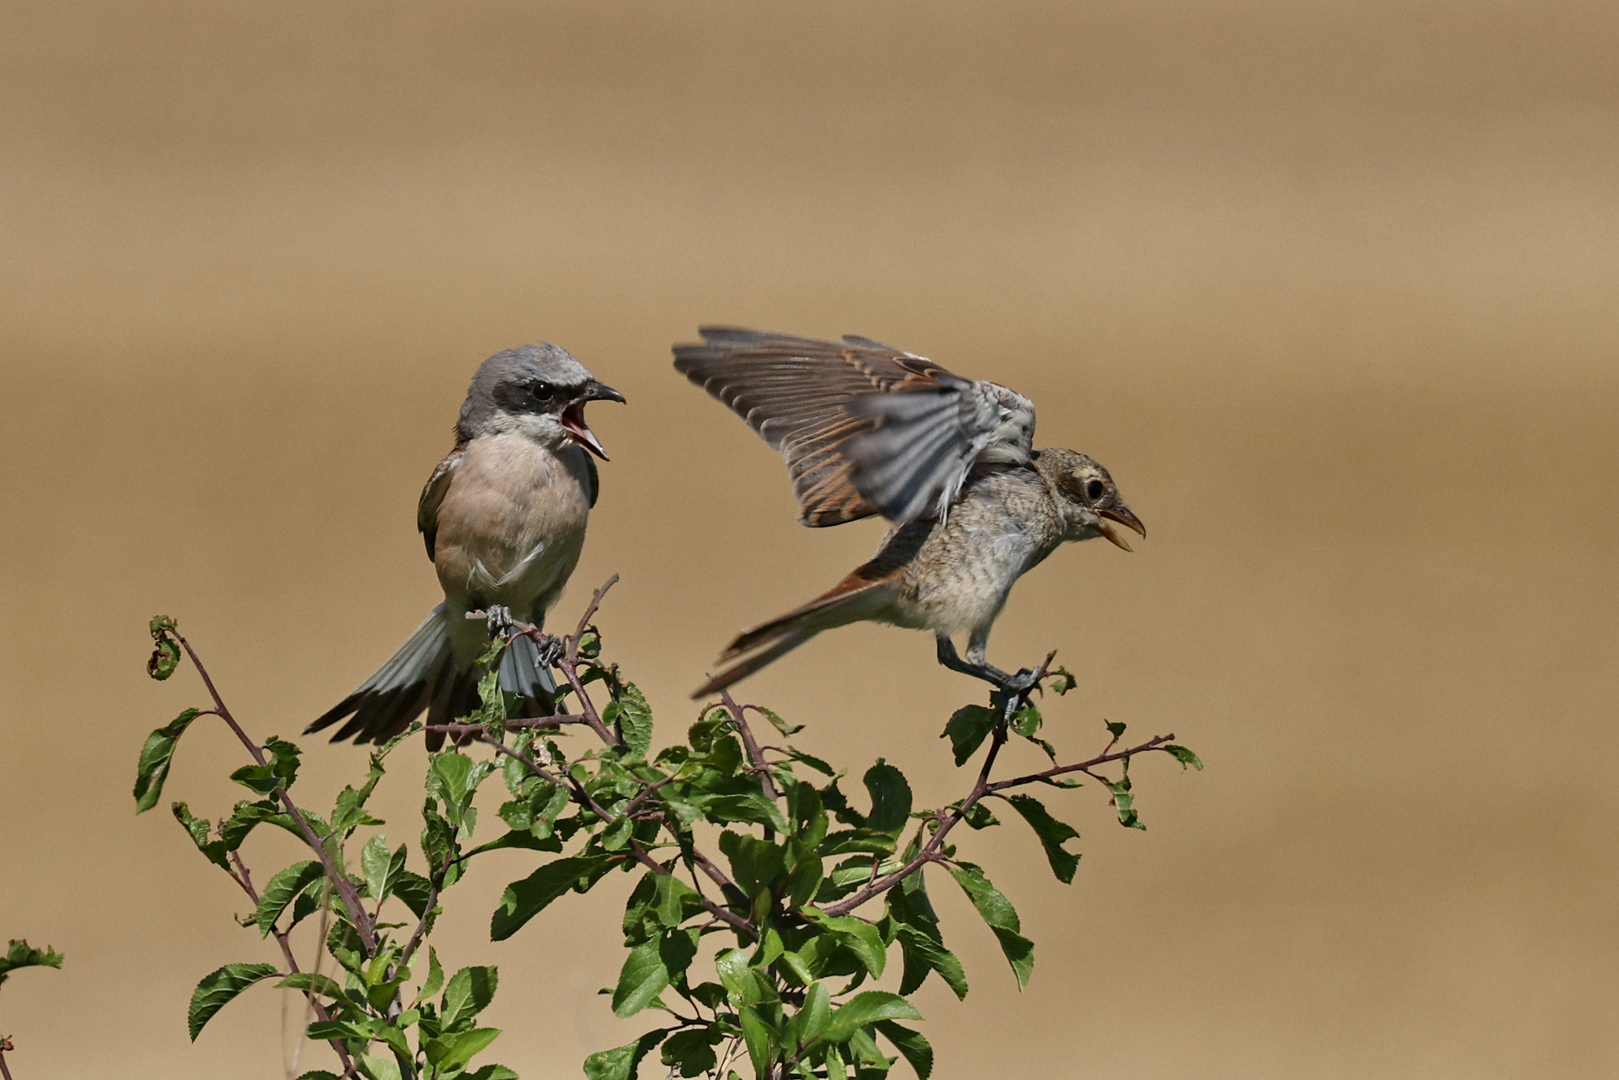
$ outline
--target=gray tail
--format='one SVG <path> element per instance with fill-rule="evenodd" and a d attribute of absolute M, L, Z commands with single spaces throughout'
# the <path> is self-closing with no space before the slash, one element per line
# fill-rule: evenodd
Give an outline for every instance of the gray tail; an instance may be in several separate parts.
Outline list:
<path fill-rule="evenodd" d="M 436 607 L 405 643 L 377 672 L 331 709 L 307 726 L 304 733 L 309 735 L 345 721 L 332 738 L 332 742 L 384 743 L 409 725 L 425 708 L 429 725 L 449 723 L 474 711 L 479 705 L 477 690 L 480 672 L 475 665 L 460 670 L 455 664 L 448 637 L 448 630 L 442 604 Z M 539 652 L 532 639 L 519 638 L 501 655 L 500 687 L 523 698 L 517 716 L 543 716 L 552 713 L 554 684 L 549 671 L 538 666 Z M 427 731 L 426 747 L 434 752 L 443 745 L 445 732 Z"/>

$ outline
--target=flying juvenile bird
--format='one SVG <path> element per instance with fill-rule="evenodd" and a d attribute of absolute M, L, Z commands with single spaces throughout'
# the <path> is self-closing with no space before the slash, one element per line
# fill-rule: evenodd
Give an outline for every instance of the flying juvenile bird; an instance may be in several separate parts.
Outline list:
<path fill-rule="evenodd" d="M 490 643 L 493 626 L 512 617 L 540 625 L 576 566 L 600 483 L 592 454 L 607 460 L 603 448 L 582 417 L 585 404 L 594 400 L 625 401 L 620 393 L 598 382 L 573 356 L 559 346 L 543 343 L 505 350 L 484 361 L 473 377 L 455 429 L 455 446 L 429 477 L 418 504 L 418 526 L 446 597 L 376 674 L 304 730 L 310 734 L 347 719 L 331 741 L 386 742 L 426 709 L 430 725 L 450 722 L 477 707 L 477 662 Z M 500 686 L 522 696 L 526 713 L 548 715 L 555 685 L 532 637 L 515 637 L 501 657 Z M 427 732 L 428 749 L 442 745 L 443 732 Z M 465 617 L 478 610 L 490 613 L 489 621 Z"/>
<path fill-rule="evenodd" d="M 741 680 L 824 630 L 864 620 L 934 631 L 940 664 L 1001 686 L 1023 687 L 1028 675 L 1013 676 L 987 663 L 987 637 L 1015 581 L 1064 542 L 1103 537 L 1130 551 L 1110 521 L 1145 535 L 1144 526 L 1123 502 L 1107 470 L 1084 454 L 1060 448 L 1033 449 L 1034 411 L 1031 401 L 1002 385 L 957 377 L 927 358 L 851 335 L 839 343 L 735 328 L 703 327 L 704 343 L 675 346 L 675 368 L 727 405 L 784 455 L 804 525 L 829 526 L 881 513 L 895 523 L 874 557 L 826 593 L 803 606 L 742 633 L 720 657 L 727 666 L 692 694 L 699 698 Z M 951 639 L 962 632 L 969 637 L 964 663 Z"/>

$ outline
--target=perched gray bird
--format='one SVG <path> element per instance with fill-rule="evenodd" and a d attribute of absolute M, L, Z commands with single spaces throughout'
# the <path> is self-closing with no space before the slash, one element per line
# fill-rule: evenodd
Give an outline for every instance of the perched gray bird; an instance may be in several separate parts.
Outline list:
<path fill-rule="evenodd" d="M 896 523 L 874 557 L 821 597 L 738 636 L 720 659 L 728 665 L 693 693 L 698 698 L 733 684 L 824 630 L 862 620 L 934 631 L 942 665 L 1015 689 L 1028 680 L 987 664 L 989 633 L 1015 581 L 1064 542 L 1103 537 L 1129 551 L 1110 520 L 1145 535 L 1144 526 L 1123 502 L 1107 470 L 1084 454 L 1060 448 L 1033 450 L 1034 410 L 1028 399 L 998 384 L 959 378 L 926 358 L 855 336 L 834 342 L 732 328 L 704 327 L 704 344 L 675 346 L 675 367 L 738 413 L 785 457 L 804 525 L 833 525 L 880 513 Z M 951 638 L 969 636 L 964 662 Z"/>
<path fill-rule="evenodd" d="M 604 449 L 582 417 L 585 404 L 594 400 L 625 401 L 620 393 L 598 382 L 572 355 L 558 346 L 542 343 L 501 351 L 483 362 L 473 378 L 455 430 L 456 445 L 431 474 L 419 501 L 417 522 L 446 598 L 376 674 L 304 730 L 310 734 L 347 719 L 332 741 L 385 742 L 426 709 L 430 725 L 449 722 L 478 706 L 476 661 L 490 644 L 492 626 L 512 617 L 542 626 L 546 611 L 560 595 L 579 558 L 589 512 L 600 488 L 592 453 L 606 461 Z M 555 686 L 532 637 L 517 637 L 501 658 L 501 688 L 522 696 L 527 713 L 549 715 Z M 443 732 L 427 733 L 429 750 L 442 744 Z M 492 614 L 488 621 L 465 617 L 478 610 Z"/>

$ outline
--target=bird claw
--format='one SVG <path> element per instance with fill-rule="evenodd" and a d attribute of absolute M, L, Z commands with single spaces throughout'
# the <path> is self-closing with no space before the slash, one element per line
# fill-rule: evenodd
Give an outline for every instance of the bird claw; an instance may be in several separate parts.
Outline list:
<path fill-rule="evenodd" d="M 561 659 L 565 651 L 561 639 L 548 633 L 540 633 L 537 639 L 538 653 L 538 665 L 542 668 L 553 666 Z"/>
<path fill-rule="evenodd" d="M 516 631 L 515 621 L 509 608 L 503 605 L 491 605 L 484 611 L 490 637 L 510 638 Z"/>
<path fill-rule="evenodd" d="M 1007 676 L 1001 686 L 1007 692 L 1021 697 L 1032 691 L 1038 685 L 1045 672 L 1037 670 L 1025 668 L 1015 674 Z"/>

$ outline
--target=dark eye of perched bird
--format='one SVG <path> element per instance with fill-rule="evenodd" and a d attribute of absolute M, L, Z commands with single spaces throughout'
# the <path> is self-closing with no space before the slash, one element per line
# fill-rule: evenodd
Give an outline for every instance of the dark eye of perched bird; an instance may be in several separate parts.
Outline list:
<path fill-rule="evenodd" d="M 547 400 L 553 397 L 556 389 L 554 385 L 544 381 L 540 381 L 531 385 L 530 392 L 535 399 L 542 400 Z"/>
<path fill-rule="evenodd" d="M 1105 485 L 1098 479 L 1093 478 L 1086 483 L 1085 490 L 1087 497 L 1093 502 L 1100 500 L 1105 492 Z"/>

